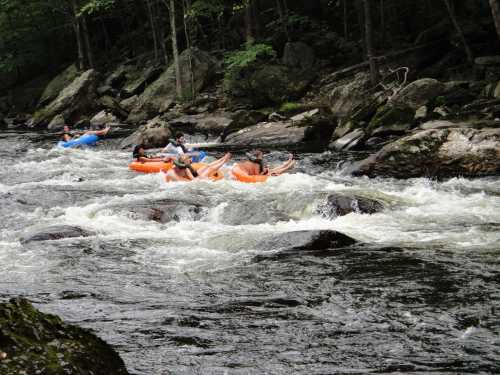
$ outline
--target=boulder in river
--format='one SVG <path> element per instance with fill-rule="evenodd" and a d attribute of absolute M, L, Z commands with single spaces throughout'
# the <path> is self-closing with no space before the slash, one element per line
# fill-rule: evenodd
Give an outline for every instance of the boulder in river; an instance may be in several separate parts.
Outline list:
<path fill-rule="evenodd" d="M 475 177 L 491 175 L 496 175 L 500 173 L 500 128 L 486 128 L 476 129 L 472 128 L 444 128 L 424 130 L 397 140 L 386 145 L 377 153 L 358 163 L 352 168 L 351 172 L 356 175 L 366 175 L 372 177 L 379 176 L 401 178 L 424 177 L 432 177 L 445 178 L 462 176 L 467 177 Z"/>
<path fill-rule="evenodd" d="M 173 64 L 140 95 L 128 118 L 128 122 L 139 122 L 155 116 L 166 111 L 176 99 L 176 85 L 175 68 Z M 216 63 L 215 59 L 208 53 L 195 48 L 191 48 L 184 51 L 180 54 L 179 59 L 181 70 L 181 79 L 185 97 L 189 98 L 191 94 L 196 94 L 208 83 L 215 73 Z M 192 78 L 188 67 L 192 65 Z"/>
<path fill-rule="evenodd" d="M 50 122 L 47 127 L 48 130 L 57 131 L 61 131 L 66 123 L 65 120 L 63 116 L 59 114 L 60 115 L 56 115 Z"/>
<path fill-rule="evenodd" d="M 258 123 L 262 122 L 266 119 L 266 115 L 262 112 L 254 110 L 238 110 L 228 115 L 232 121 L 227 127 L 225 127 L 221 135 L 222 141 L 225 141 L 226 137 L 230 134 L 250 126 L 256 125 Z"/>
<path fill-rule="evenodd" d="M 384 204 L 377 200 L 354 194 L 346 193 L 337 193 L 329 195 L 326 199 L 325 202 L 318 206 L 316 210 L 319 214 L 328 218 L 333 218 L 346 215 L 350 213 L 356 213 L 373 214 L 382 211 L 384 208 Z"/>
<path fill-rule="evenodd" d="M 256 246 L 257 249 L 268 250 L 275 250 L 279 249 L 295 251 L 300 250 L 312 251 L 317 250 L 325 250 L 346 247 L 356 244 L 357 241 L 342 233 L 330 230 L 306 230 L 300 231 L 288 232 L 274 235 L 260 242 Z"/>
<path fill-rule="evenodd" d="M 299 121 L 288 120 L 290 121 L 263 122 L 240 130 L 225 137 L 225 142 L 229 144 L 242 146 L 271 148 L 273 147 L 289 149 L 312 148 L 316 149 L 327 145 L 334 129 L 334 122 L 330 119 L 329 115 L 318 115 L 300 117 Z"/>
<path fill-rule="evenodd" d="M 54 117 L 59 114 L 69 121 L 74 121 L 78 119 L 80 115 L 87 113 L 96 107 L 95 98 L 95 93 L 98 75 L 96 71 L 91 69 L 84 72 L 73 80 L 71 84 L 65 87 L 53 101 L 45 107 L 38 110 L 34 115 L 31 126 L 36 126 L 42 123 L 48 123 Z"/>
<path fill-rule="evenodd" d="M 147 202 L 136 205 L 126 209 L 129 211 L 129 215 L 134 219 L 145 220 L 145 221 L 150 220 L 162 223 L 185 221 L 197 221 L 202 219 L 207 214 L 207 210 L 200 204 L 191 202 L 176 200 L 159 200 L 161 201 Z"/>
<path fill-rule="evenodd" d="M 103 110 L 98 113 L 90 119 L 90 125 L 95 127 L 96 126 L 107 125 L 113 123 L 119 123 L 119 119 L 111 113 L 107 111 Z"/>
<path fill-rule="evenodd" d="M 26 299 L 18 298 L 6 303 L 0 303 L 0 353 L 6 353 L 0 357 L 0 371 L 1 375 L 40 374 L 48 375 L 71 374 L 93 374 L 124 375 L 128 374 L 123 361 L 114 349 L 90 331 L 82 328 L 64 323 L 59 317 L 43 313 L 34 308 Z"/>
<path fill-rule="evenodd" d="M 85 237 L 91 236 L 95 234 L 95 233 L 85 230 L 79 227 L 66 225 L 57 225 L 39 229 L 34 229 L 20 238 L 20 243 L 27 243 L 37 241 L 57 240 L 66 238 Z"/>
<path fill-rule="evenodd" d="M 200 133 L 208 135 L 220 135 L 227 127 L 231 125 L 232 121 L 228 114 L 223 112 L 221 113 L 203 114 L 187 115 L 181 116 L 169 121 L 169 125 L 174 132 L 178 130 L 190 133 Z"/>
<path fill-rule="evenodd" d="M 48 104 L 57 97 L 64 88 L 70 85 L 79 74 L 78 70 L 75 64 L 72 64 L 59 74 L 51 80 L 44 90 L 38 102 L 38 107 L 42 107 Z"/>
<path fill-rule="evenodd" d="M 147 148 L 165 147 L 172 135 L 172 132 L 167 122 L 163 120 L 158 116 L 149 121 L 147 124 L 143 125 L 132 134 L 121 141 L 120 148 L 128 148 L 142 143 Z"/>

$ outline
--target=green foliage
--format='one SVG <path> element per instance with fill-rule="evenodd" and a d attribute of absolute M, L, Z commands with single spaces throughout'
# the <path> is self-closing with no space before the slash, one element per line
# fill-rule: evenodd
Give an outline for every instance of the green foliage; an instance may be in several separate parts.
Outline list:
<path fill-rule="evenodd" d="M 113 8 L 115 4 L 115 0 L 92 0 L 90 1 L 89 1 L 81 7 L 81 14 L 85 14 L 90 15 L 102 12 L 111 10 Z"/>
<path fill-rule="evenodd" d="M 192 3 L 190 8 L 186 11 L 186 16 L 191 17 L 212 17 L 221 15 L 224 10 L 224 2 L 221 0 L 197 0 Z"/>
<path fill-rule="evenodd" d="M 280 112 L 285 113 L 289 113 L 301 110 L 303 108 L 303 104 L 294 102 L 286 102 L 282 104 L 279 110 Z"/>
<path fill-rule="evenodd" d="M 262 44 L 246 44 L 245 49 L 233 52 L 226 54 L 224 60 L 228 71 L 236 72 L 249 66 L 260 58 L 276 58 L 276 53 L 271 45 L 260 43 Z"/>

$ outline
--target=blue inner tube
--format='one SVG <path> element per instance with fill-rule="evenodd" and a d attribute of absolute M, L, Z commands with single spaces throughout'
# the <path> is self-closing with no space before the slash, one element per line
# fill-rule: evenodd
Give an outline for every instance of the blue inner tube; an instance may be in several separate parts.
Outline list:
<path fill-rule="evenodd" d="M 196 163 L 199 162 L 200 162 L 206 157 L 206 153 L 203 151 L 199 151 L 194 155 L 192 157 L 192 161 Z"/>
<path fill-rule="evenodd" d="M 93 134 L 86 134 L 74 140 L 66 141 L 68 142 L 60 141 L 59 141 L 57 145 L 58 147 L 67 148 L 71 148 L 83 146 L 90 146 L 94 145 L 99 141 L 99 137 L 97 135 Z"/>
<path fill-rule="evenodd" d="M 188 152 L 187 155 L 191 156 L 192 162 L 197 163 L 202 161 L 207 156 L 206 152 L 202 151 L 191 151 L 193 152 Z M 160 155 L 167 157 L 173 157 L 177 158 L 179 155 L 171 153 L 163 153 Z"/>

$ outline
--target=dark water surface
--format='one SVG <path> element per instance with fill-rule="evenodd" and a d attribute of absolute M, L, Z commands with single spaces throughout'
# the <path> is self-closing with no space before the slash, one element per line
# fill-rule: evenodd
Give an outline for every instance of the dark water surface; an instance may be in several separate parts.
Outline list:
<path fill-rule="evenodd" d="M 232 181 L 166 184 L 160 175 L 140 175 L 126 170 L 129 155 L 108 144 L 92 150 L 57 150 L 34 134 L 1 133 L 0 144 L 1 169 L 0 174 L 0 297 L 25 295 L 43 311 L 58 314 L 67 321 L 95 330 L 98 335 L 117 348 L 132 374 L 350 374 L 373 373 L 500 374 L 500 178 L 457 179 L 441 182 L 419 179 L 404 181 L 347 177 L 341 174 L 342 155 L 302 155 L 298 172 L 258 185 L 247 185 Z M 305 229 L 334 229 L 359 240 L 362 244 L 348 248 L 306 252 L 256 251 L 255 243 L 271 235 Z M 328 220 L 315 212 L 329 193 L 351 192 L 385 201 L 388 209 L 373 215 L 353 214 Z M 35 227 L 72 224 L 97 233 L 92 237 L 20 244 L 19 238 Z M 137 214 L 136 208 L 179 199 L 200 209 L 196 211 L 178 209 L 176 222 L 158 223 Z M 287 157 L 283 153 L 272 153 L 271 159 L 277 161 Z"/>

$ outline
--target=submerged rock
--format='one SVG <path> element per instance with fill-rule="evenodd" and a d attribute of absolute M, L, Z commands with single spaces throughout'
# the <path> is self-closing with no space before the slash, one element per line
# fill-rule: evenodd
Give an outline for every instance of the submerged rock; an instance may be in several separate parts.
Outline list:
<path fill-rule="evenodd" d="M 179 201 L 180 200 L 163 200 L 161 201 L 149 202 L 128 208 L 129 214 L 133 219 L 144 220 L 150 220 L 162 223 L 186 221 L 198 221 L 207 215 L 207 209 L 201 205 L 196 203 Z"/>
<path fill-rule="evenodd" d="M 120 356 L 107 344 L 88 330 L 64 323 L 58 316 L 42 313 L 34 308 L 25 298 L 12 299 L 9 303 L 0 303 L 0 354 L 6 354 L 0 356 L 0 374 L 5 375 L 34 374 L 54 375 L 65 374 L 93 374 L 124 375 L 128 373 Z"/>
<path fill-rule="evenodd" d="M 30 233 L 26 234 L 20 238 L 20 243 L 27 243 L 37 241 L 57 240 L 66 238 L 85 237 L 94 235 L 94 233 L 83 229 L 79 227 L 66 225 L 58 225 L 41 229 L 37 229 Z"/>
<path fill-rule="evenodd" d="M 346 215 L 350 213 L 356 213 L 373 214 L 382 211 L 384 208 L 384 204 L 377 200 L 353 194 L 344 194 L 336 193 L 328 196 L 323 204 L 319 205 L 316 211 L 323 216 L 329 218 L 333 218 Z"/>
<path fill-rule="evenodd" d="M 377 153 L 355 165 L 351 172 L 356 175 L 379 176 L 401 178 L 424 177 L 438 177 L 443 178 L 463 176 L 468 177 L 474 177 L 500 174 L 500 128 L 485 128 L 481 129 L 467 128 L 443 128 L 420 131 L 412 135 L 400 139 L 386 145 Z"/>
<path fill-rule="evenodd" d="M 328 230 L 305 230 L 303 231 L 287 232 L 271 236 L 271 237 L 260 242 L 256 246 L 257 249 L 268 250 L 275 250 L 279 249 L 296 251 L 299 250 L 308 250 L 312 251 L 317 250 L 324 250 L 340 248 L 350 246 L 356 244 L 357 241 L 346 235 L 339 232 Z"/>

